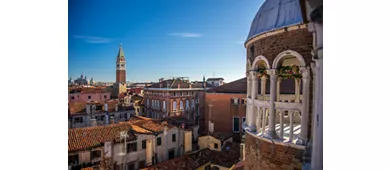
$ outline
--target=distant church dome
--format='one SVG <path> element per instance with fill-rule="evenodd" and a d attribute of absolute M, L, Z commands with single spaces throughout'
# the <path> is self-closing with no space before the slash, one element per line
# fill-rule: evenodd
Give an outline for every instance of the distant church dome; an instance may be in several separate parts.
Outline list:
<path fill-rule="evenodd" d="M 302 15 L 299 0 L 266 0 L 260 8 L 253 20 L 251 26 L 248 36 L 246 41 L 247 41 L 256 36 L 263 33 L 282 28 L 303 23 Z"/>

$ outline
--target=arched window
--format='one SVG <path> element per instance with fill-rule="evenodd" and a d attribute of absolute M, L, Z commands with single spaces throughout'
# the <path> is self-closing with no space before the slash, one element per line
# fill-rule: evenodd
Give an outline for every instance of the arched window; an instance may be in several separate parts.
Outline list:
<path fill-rule="evenodd" d="M 167 102 L 163 101 L 163 108 L 165 111 L 166 107 L 166 103 Z"/>
<path fill-rule="evenodd" d="M 149 101 L 149 99 L 147 99 L 147 106 L 151 106 L 148 104 L 150 104 Z"/>
<path fill-rule="evenodd" d="M 157 108 L 160 108 L 160 103 L 158 99 L 157 102 Z"/>
<path fill-rule="evenodd" d="M 186 109 L 190 108 L 189 107 L 189 100 L 186 100 Z"/>
<path fill-rule="evenodd" d="M 176 111 L 177 106 L 176 105 L 176 101 L 174 101 L 173 104 L 173 111 Z"/>
<path fill-rule="evenodd" d="M 191 101 L 191 105 L 193 109 L 195 107 L 195 103 L 193 98 Z"/>
<path fill-rule="evenodd" d="M 183 110 L 184 105 L 183 107 L 183 101 L 180 101 L 180 110 Z"/>

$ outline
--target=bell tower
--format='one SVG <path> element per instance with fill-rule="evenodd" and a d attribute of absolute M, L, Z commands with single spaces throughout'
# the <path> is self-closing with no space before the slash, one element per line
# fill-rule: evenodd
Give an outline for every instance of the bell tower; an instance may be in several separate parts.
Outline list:
<path fill-rule="evenodd" d="M 119 51 L 116 60 L 116 83 L 118 84 L 122 83 L 126 84 L 126 63 L 124 53 L 122 48 L 122 44 L 120 44 Z"/>

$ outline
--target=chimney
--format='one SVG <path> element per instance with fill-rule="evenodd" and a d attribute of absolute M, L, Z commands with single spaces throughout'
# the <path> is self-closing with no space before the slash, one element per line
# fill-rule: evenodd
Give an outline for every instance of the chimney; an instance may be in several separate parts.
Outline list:
<path fill-rule="evenodd" d="M 110 124 L 109 121 L 109 117 L 107 112 L 105 116 L 105 121 L 106 125 L 109 124 Z"/>
<path fill-rule="evenodd" d="M 91 108 L 89 103 L 87 104 L 86 105 L 86 113 L 89 114 L 91 113 Z"/>
<path fill-rule="evenodd" d="M 110 119 L 110 124 L 115 124 L 115 121 L 113 116 L 111 116 Z"/>
<path fill-rule="evenodd" d="M 160 78 L 159 81 L 160 83 L 164 81 L 164 78 Z"/>
<path fill-rule="evenodd" d="M 104 111 L 108 112 L 108 104 L 106 102 L 104 105 Z"/>
<path fill-rule="evenodd" d="M 146 142 L 146 166 L 148 166 L 152 165 L 152 143 L 150 139 L 147 139 Z"/>
<path fill-rule="evenodd" d="M 190 84 L 189 86 L 190 90 L 192 88 L 192 84 Z"/>
<path fill-rule="evenodd" d="M 190 130 L 187 131 L 186 129 L 184 132 L 184 147 L 185 153 L 193 151 L 192 150 L 192 131 Z"/>
<path fill-rule="evenodd" d="M 96 119 L 90 119 L 91 126 L 97 126 L 97 122 Z"/>
<path fill-rule="evenodd" d="M 96 104 L 94 102 L 92 105 L 91 114 L 94 114 L 96 111 Z"/>
<path fill-rule="evenodd" d="M 178 83 L 178 89 L 180 89 L 180 83 Z"/>

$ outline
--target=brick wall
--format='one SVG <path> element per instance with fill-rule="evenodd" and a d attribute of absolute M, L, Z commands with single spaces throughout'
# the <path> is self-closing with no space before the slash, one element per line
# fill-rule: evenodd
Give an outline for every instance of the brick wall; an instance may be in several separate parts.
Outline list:
<path fill-rule="evenodd" d="M 246 104 L 241 104 L 241 100 L 238 105 L 232 105 L 231 100 L 233 98 L 240 98 L 238 99 L 246 98 L 246 94 L 238 94 L 218 93 L 206 93 L 205 100 L 205 117 L 204 121 L 207 128 L 209 113 L 209 104 L 213 105 L 210 118 L 213 123 L 214 121 L 214 132 L 233 132 L 233 117 L 240 117 L 240 122 L 239 126 L 241 132 L 242 121 L 242 117 L 246 117 Z"/>
<path fill-rule="evenodd" d="M 298 170 L 302 169 L 303 156 L 304 150 L 282 145 L 277 143 L 274 143 L 257 138 L 247 133 L 245 136 L 245 169 L 248 170 L 256 169 L 267 170 Z"/>
<path fill-rule="evenodd" d="M 116 82 L 126 83 L 126 71 L 124 70 L 116 70 Z"/>
<path fill-rule="evenodd" d="M 307 28 L 301 28 L 303 29 L 294 30 L 278 34 L 263 38 L 252 43 L 247 45 L 247 60 L 248 58 L 252 64 L 256 56 L 262 55 L 267 58 L 269 63 L 271 67 L 274 60 L 278 54 L 286 50 L 292 50 L 297 52 L 302 55 L 306 62 L 306 66 L 310 66 L 312 59 L 311 51 L 313 48 L 313 35 L 309 32 Z M 254 48 L 254 53 L 252 56 L 250 49 L 253 44 Z"/>

